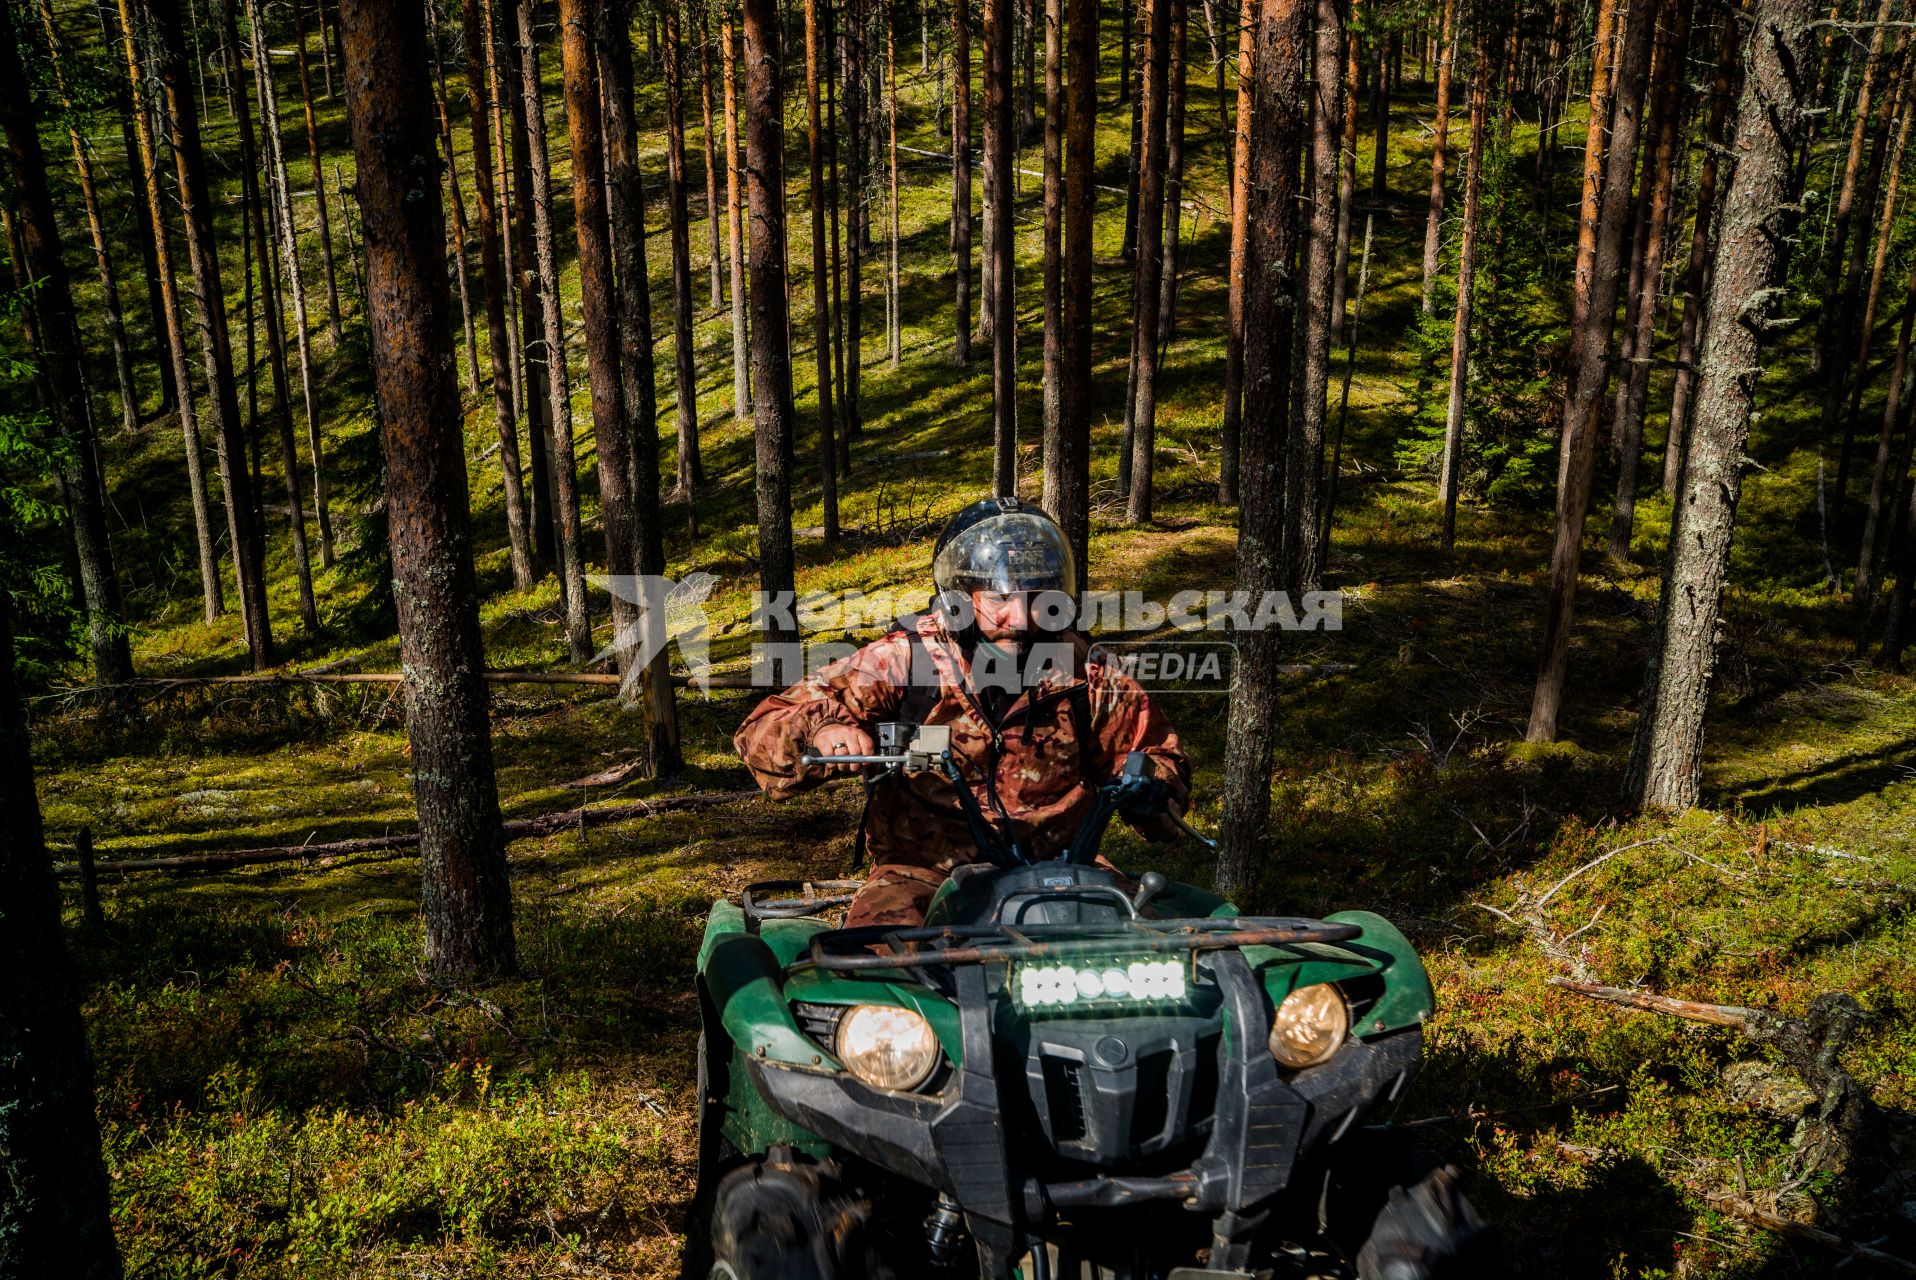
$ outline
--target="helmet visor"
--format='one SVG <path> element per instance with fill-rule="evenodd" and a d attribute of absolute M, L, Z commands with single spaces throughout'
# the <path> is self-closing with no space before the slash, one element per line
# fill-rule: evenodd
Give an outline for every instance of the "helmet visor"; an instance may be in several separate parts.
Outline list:
<path fill-rule="evenodd" d="M 1046 516 L 1028 510 L 999 514 L 962 530 L 937 552 L 933 565 L 934 583 L 939 593 L 985 591 L 1002 593 L 1076 590 L 1076 574 L 1073 556 L 1060 528 Z"/>

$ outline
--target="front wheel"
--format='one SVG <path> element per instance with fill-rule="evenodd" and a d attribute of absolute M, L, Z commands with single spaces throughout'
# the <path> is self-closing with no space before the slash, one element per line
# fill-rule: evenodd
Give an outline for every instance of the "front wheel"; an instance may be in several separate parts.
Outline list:
<path fill-rule="evenodd" d="M 1491 1232 L 1462 1192 L 1459 1172 L 1452 1166 L 1438 1166 L 1420 1152 L 1381 1133 L 1368 1141 L 1352 1141 L 1331 1171 L 1323 1205 L 1324 1227 L 1352 1265 L 1358 1280 L 1448 1280 L 1501 1275 L 1495 1259 Z"/>
<path fill-rule="evenodd" d="M 795 1159 L 776 1147 L 771 1155 L 731 1170 L 718 1185 L 710 1212 L 710 1280 L 890 1280 L 891 1274 L 878 1257 L 869 1227 L 869 1203 L 844 1193 L 818 1164 Z"/>
<path fill-rule="evenodd" d="M 1481 1277 L 1492 1273 L 1487 1229 L 1459 1187 L 1459 1175 L 1454 1167 L 1446 1166 L 1433 1170 L 1414 1183 L 1389 1187 L 1387 1198 L 1354 1262 L 1359 1280 L 1446 1280 L 1450 1277 Z"/>

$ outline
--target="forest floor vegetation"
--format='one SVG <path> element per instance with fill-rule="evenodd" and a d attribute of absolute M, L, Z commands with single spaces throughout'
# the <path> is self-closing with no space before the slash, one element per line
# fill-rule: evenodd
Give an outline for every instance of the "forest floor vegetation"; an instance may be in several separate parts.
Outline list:
<path fill-rule="evenodd" d="M 1916 1113 L 1916 682 L 1853 657 L 1846 602 L 1820 589 L 1813 410 L 1794 344 L 1762 385 L 1705 756 L 1705 808 L 1674 818 L 1629 812 L 1621 797 L 1669 510 L 1659 496 L 1641 504 L 1634 568 L 1599 556 L 1607 505 L 1593 512 L 1562 743 L 1522 744 L 1543 615 L 1548 524 L 1519 483 L 1470 487 L 1455 555 L 1441 557 L 1431 475 L 1403 453 L 1426 419 L 1428 370 L 1407 335 L 1417 311 L 1429 92 L 1416 86 L 1394 120 L 1391 184 L 1365 300 L 1328 583 L 1344 591 L 1343 630 L 1288 637 L 1285 662 L 1320 665 L 1282 693 L 1268 867 L 1247 908 L 1313 915 L 1357 906 L 1385 913 L 1418 944 L 1437 986 L 1422 1078 L 1399 1116 L 1457 1165 L 1521 1274 L 1572 1277 L 1825 1275 L 1839 1256 L 1750 1227 L 1706 1199 L 1732 1192 L 1790 1218 L 1842 1220 L 1842 1176 L 1805 1163 L 1801 1099 L 1774 1058 L 1728 1031 L 1594 1003 L 1550 984 L 1565 973 L 1684 998 L 1800 1013 L 1819 992 L 1850 992 L 1867 1015 L 1842 1060 L 1885 1112 Z M 422 973 L 416 863 L 373 854 L 202 876 L 111 875 L 114 858 L 374 836 L 412 825 L 405 726 L 390 686 L 288 686 L 144 691 L 131 711 L 64 694 L 34 703 L 38 783 L 56 857 L 87 826 L 100 852 L 106 925 L 86 927 L 70 887 L 67 916 L 85 985 L 119 1239 L 133 1277 L 672 1275 L 692 1180 L 696 946 L 709 901 L 763 877 L 839 877 L 850 864 L 858 792 L 843 785 L 777 808 L 761 800 L 512 844 L 520 976 L 468 992 L 438 989 Z M 848 533 L 837 554 L 800 537 L 800 589 L 906 589 L 925 581 L 934 522 L 989 488 L 989 360 L 951 367 L 945 172 L 920 157 L 906 175 L 903 367 L 867 336 L 863 433 L 840 493 Z M 1112 490 L 1129 274 L 1118 259 L 1121 196 L 1100 202 L 1098 374 L 1109 408 L 1094 432 L 1091 584 L 1151 595 L 1231 585 L 1235 512 L 1214 502 L 1225 305 L 1217 112 L 1204 77 L 1192 75 L 1187 269 L 1160 395 L 1157 521 L 1127 529 Z M 495 753 L 506 816 L 749 784 L 729 745 L 753 693 L 682 694 L 685 770 L 665 783 L 579 784 L 637 755 L 639 718 L 596 692 L 509 687 L 494 696 Z M 701 307 L 699 361 L 705 466 L 696 539 L 668 504 L 669 573 L 711 572 L 712 658 L 740 670 L 754 573 L 751 426 L 730 416 L 729 320 Z M 495 667 L 563 667 L 554 579 L 511 591 L 488 401 L 470 401 L 468 426 L 488 662 Z M 137 666 L 147 676 L 231 673 L 244 665 L 238 617 L 202 624 L 192 583 L 160 576 L 192 560 L 155 541 L 127 547 Z M 280 549 L 270 596 L 289 665 L 393 671 L 397 644 L 364 619 L 372 581 L 348 555 L 317 579 L 324 635 L 296 634 L 292 572 Z M 109 440 L 122 525 L 185 530 L 175 431 Z M 1227 703 L 1215 692 L 1164 696 L 1196 767 L 1194 823 L 1216 830 Z M 1036 469 L 1039 273 L 1019 279 L 1028 474 Z M 341 351 L 327 443 L 344 454 L 371 449 L 363 392 Z M 1210 881 L 1200 849 L 1150 850 L 1125 834 L 1107 850 L 1121 866 Z M 904 142 L 937 150 L 912 44 Z M 1124 119 L 1106 94 L 1100 181 L 1123 187 Z M 794 349 L 802 461 L 813 440 L 809 350 Z M 1024 262 L 1038 261 L 1036 181 L 1027 180 L 1018 227 Z M 820 524 L 816 477 L 801 468 L 794 523 Z M 653 256 L 656 331 L 670 318 L 663 242 Z M 793 271 L 794 337 L 809 333 L 808 273 Z M 1544 230 L 1555 244 L 1570 232 L 1568 187 Z M 1916 1222 L 1901 1221 L 1882 1248 L 1909 1250 Z M 671 423 L 669 360 L 661 356 L 661 424 Z M 1563 284 L 1544 278 L 1526 295 L 1541 309 Z M 599 542 L 586 448 L 588 547 Z M 806 260 L 804 219 L 792 218 L 793 262 Z M 340 520 L 361 540 L 377 511 Z"/>

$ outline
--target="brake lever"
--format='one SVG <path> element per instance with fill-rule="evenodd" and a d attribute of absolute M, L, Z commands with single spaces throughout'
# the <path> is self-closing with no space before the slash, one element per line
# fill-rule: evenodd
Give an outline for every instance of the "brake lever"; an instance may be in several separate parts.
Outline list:
<path fill-rule="evenodd" d="M 1208 850 L 1214 852 L 1219 848 L 1219 842 L 1215 839 L 1206 836 L 1188 823 L 1184 818 L 1168 808 L 1165 811 L 1174 825 L 1183 833 L 1203 846 Z"/>

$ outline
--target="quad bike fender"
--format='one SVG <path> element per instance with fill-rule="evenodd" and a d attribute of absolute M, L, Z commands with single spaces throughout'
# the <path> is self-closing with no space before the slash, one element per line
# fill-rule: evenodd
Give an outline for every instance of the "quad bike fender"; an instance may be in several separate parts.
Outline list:
<path fill-rule="evenodd" d="M 834 1072 L 842 1070 L 842 1064 L 800 1030 L 783 991 L 781 962 L 764 940 L 745 931 L 743 913 L 736 905 L 723 901 L 712 909 L 697 963 L 703 990 L 727 1038 L 747 1057 L 798 1067 Z"/>
<path fill-rule="evenodd" d="M 1246 947 L 1243 952 L 1263 981 L 1274 1007 L 1297 989 L 1320 982 L 1351 984 L 1355 979 L 1381 979 L 1382 991 L 1358 1010 L 1351 1031 L 1355 1038 L 1368 1039 L 1424 1024 L 1434 1011 L 1434 995 L 1427 973 L 1411 944 L 1396 927 L 1382 917 L 1368 911 L 1348 911 L 1325 916 L 1326 922 L 1355 925 L 1364 930 L 1360 938 L 1331 944 L 1295 944 L 1284 947 Z"/>
<path fill-rule="evenodd" d="M 702 944 L 698 967 L 702 984 L 726 1035 L 759 1061 L 837 1073 L 844 1069 L 828 1046 L 808 1038 L 793 1015 L 791 1001 L 830 1005 L 885 1005 L 913 1010 L 928 1021 L 952 1067 L 962 1067 L 964 1059 L 957 1008 L 949 1001 L 916 983 L 870 974 L 844 974 L 809 969 L 787 977 L 783 968 L 801 955 L 814 935 L 828 927 L 817 921 L 766 921 L 757 935 L 746 932 L 743 914 L 736 905 L 723 901 L 713 908 Z"/>

